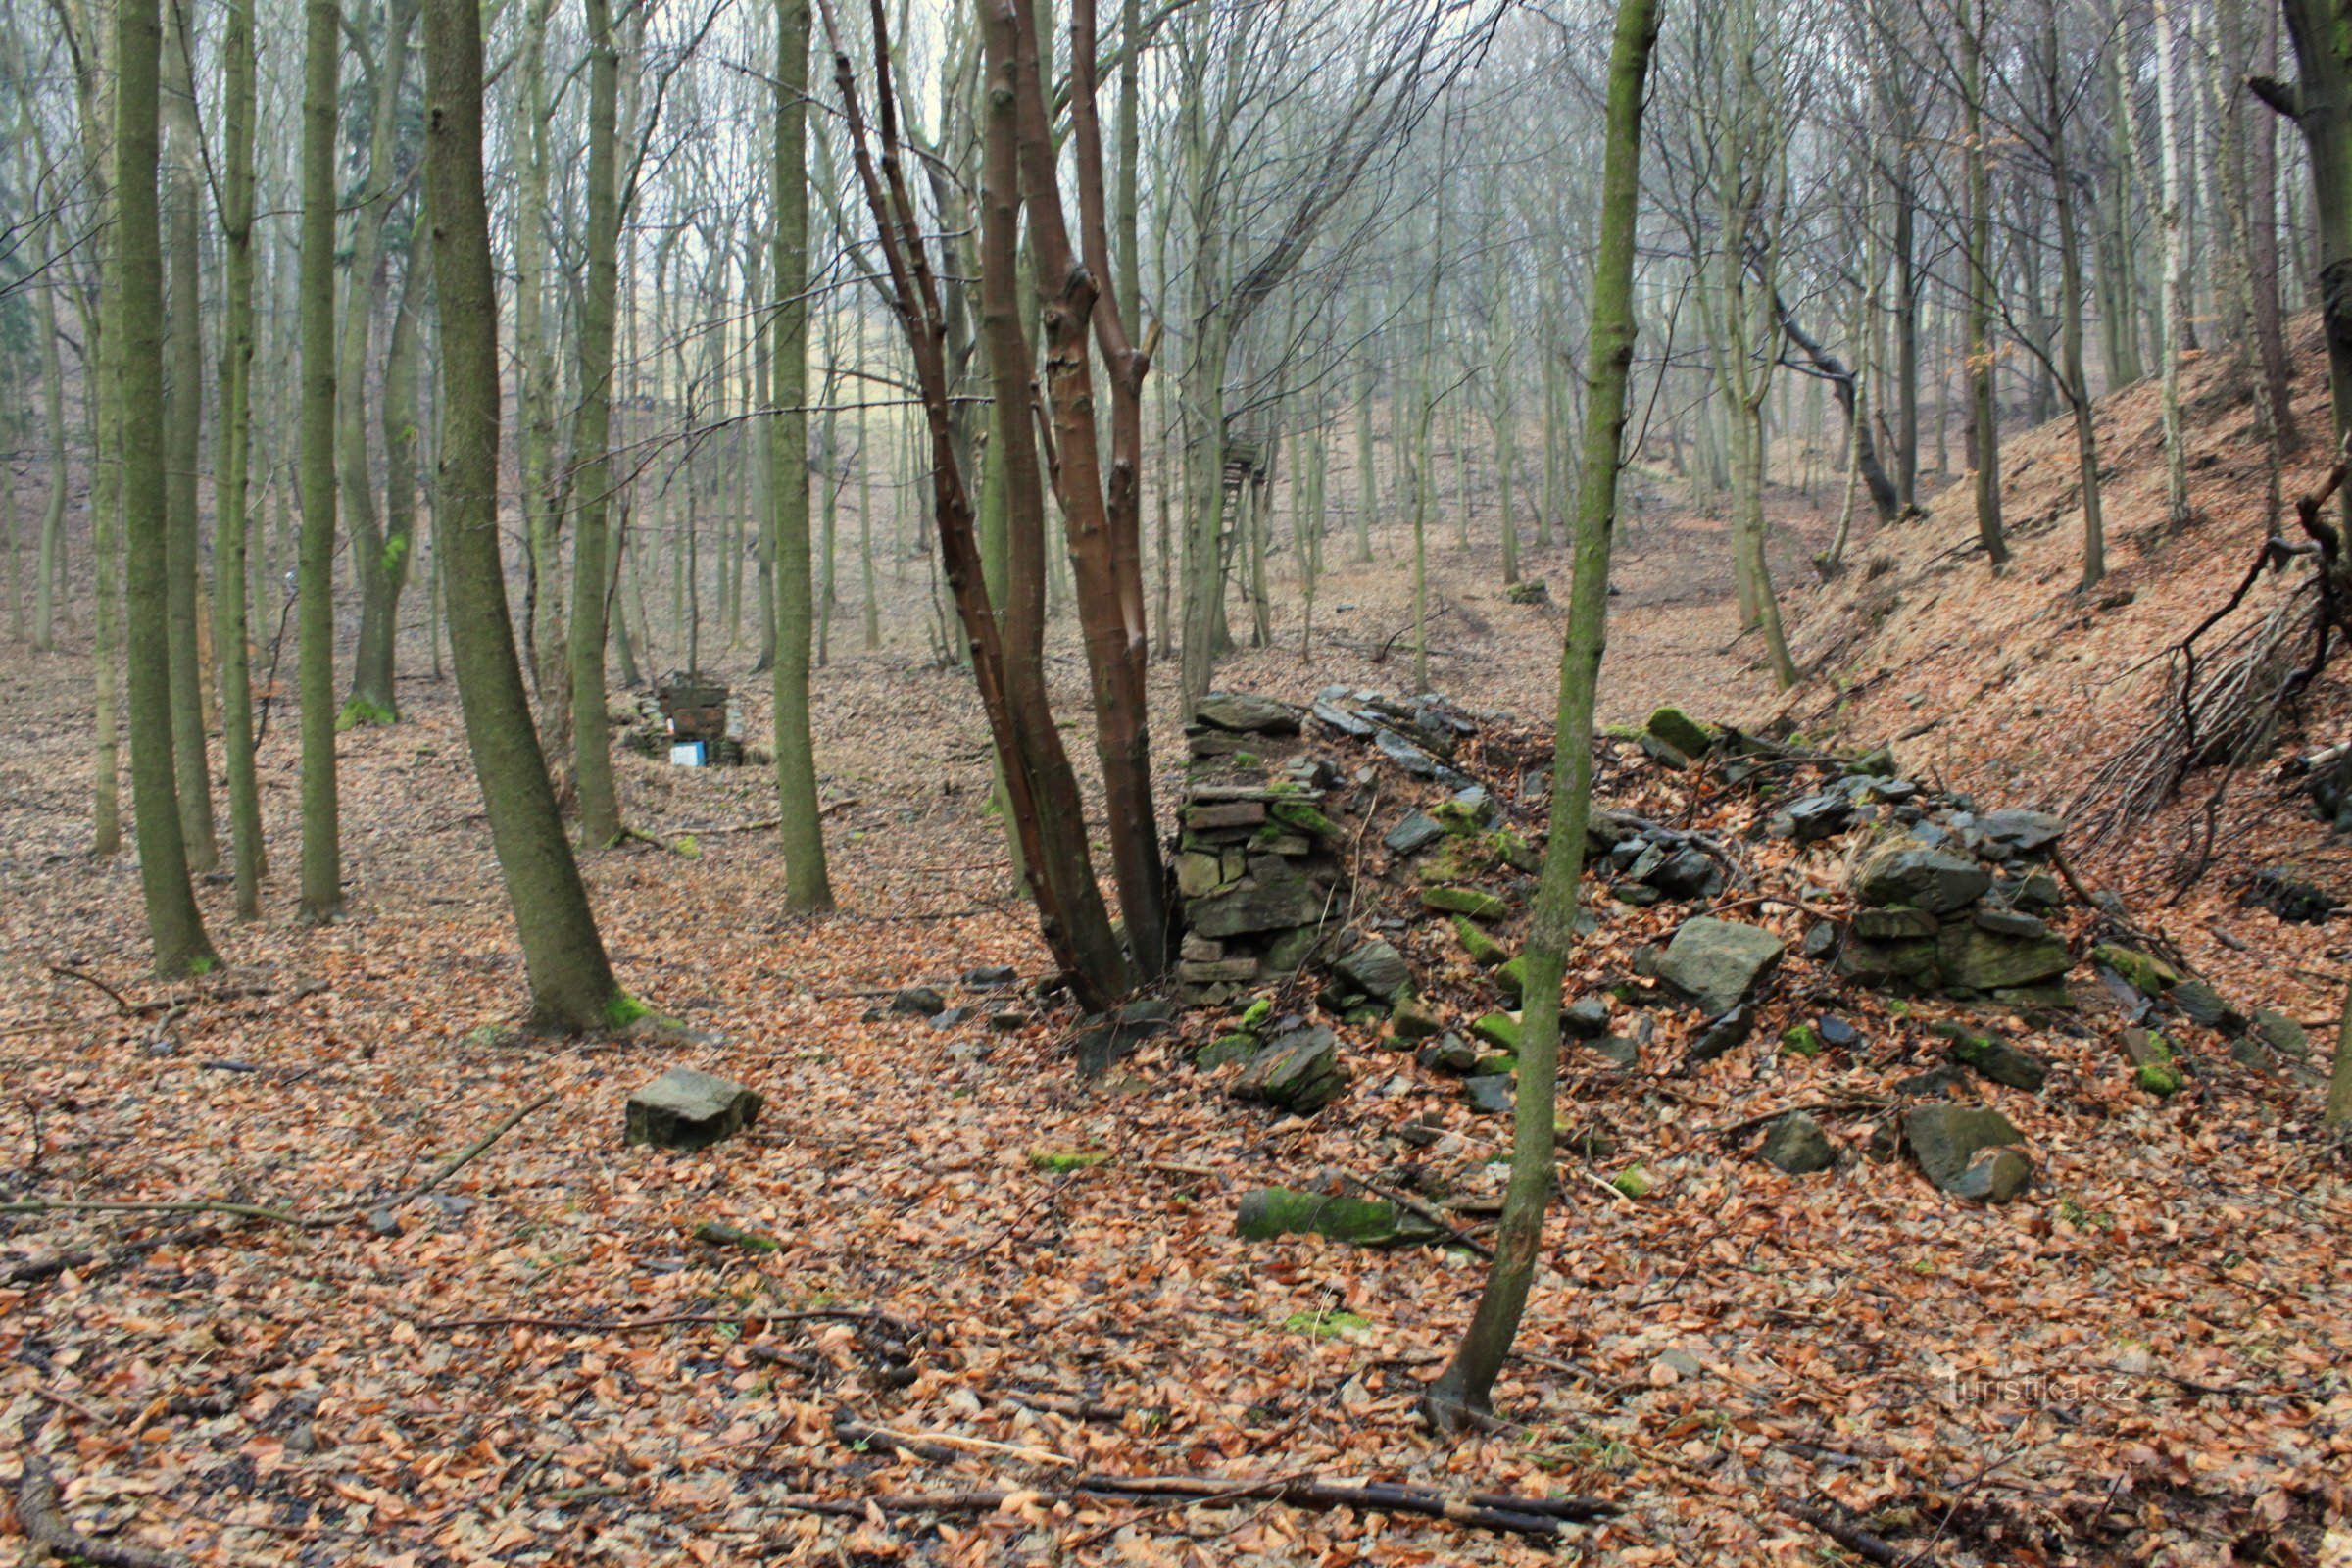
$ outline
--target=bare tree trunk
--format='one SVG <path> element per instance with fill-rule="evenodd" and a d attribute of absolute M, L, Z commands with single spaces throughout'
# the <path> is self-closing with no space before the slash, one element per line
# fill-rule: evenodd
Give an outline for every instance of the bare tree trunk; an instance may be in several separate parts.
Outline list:
<path fill-rule="evenodd" d="M 1560 677 L 1553 760 L 1552 819 L 1529 934 L 1510 1174 L 1488 1281 L 1455 1355 L 1424 1398 L 1423 1415 L 1440 1432 L 1458 1433 L 1492 1424 L 1492 1388 L 1511 1349 L 1540 1258 L 1544 1210 L 1556 1177 L 1554 1113 L 1562 987 L 1574 930 L 1592 787 L 1594 698 L 1604 642 L 1609 568 L 1636 321 L 1632 278 L 1640 194 L 1641 123 L 1646 74 L 1657 27 L 1653 0 L 1620 0 L 1608 78 L 1607 130 L 1592 295 L 1582 484 L 1576 522 L 1576 564 Z"/>
<path fill-rule="evenodd" d="M 445 369 L 442 479 L 438 517 L 446 546 L 450 631 L 468 744 L 529 976 L 532 1026 L 568 1033 L 623 1026 L 647 1011 L 620 990 L 612 972 L 564 826 L 531 713 L 508 608 L 497 519 L 500 391 L 496 296 L 482 168 L 482 26 L 477 0 L 426 0 L 424 37 L 427 74 L 425 176 Z"/>
<path fill-rule="evenodd" d="M 192 894 L 174 777 L 165 446 L 146 434 L 122 448 L 124 520 L 128 546 L 128 675 L 135 831 L 155 972 L 166 979 L 205 973 L 217 963 Z M 112 333 L 121 345 L 121 380 L 124 429 L 152 433 L 164 425 L 164 264 L 158 200 L 160 67 L 164 41 L 157 0 L 118 0 L 115 160 L 117 266 Z"/>

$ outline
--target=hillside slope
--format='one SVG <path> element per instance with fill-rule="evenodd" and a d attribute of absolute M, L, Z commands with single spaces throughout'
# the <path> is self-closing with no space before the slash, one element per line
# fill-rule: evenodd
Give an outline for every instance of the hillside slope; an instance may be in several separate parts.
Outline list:
<path fill-rule="evenodd" d="M 2250 397 L 2235 388 L 2224 356 L 2210 352 L 2183 369 L 2193 525 L 2176 537 L 2166 534 L 2159 387 L 2153 380 L 2118 392 L 2098 405 L 2110 573 L 2088 596 L 2081 593 L 2082 516 L 2071 418 L 2011 438 L 2004 451 L 2003 506 L 2014 560 L 1997 576 L 1985 566 L 1966 474 L 1932 499 L 1925 521 L 1881 530 L 1851 554 L 1848 571 L 1825 587 L 1793 596 L 1794 653 L 1811 677 L 1790 694 L 1750 708 L 1750 721 L 1780 720 L 1813 736 L 1893 737 L 1906 772 L 2094 821 L 2112 802 L 2095 777 L 2179 701 L 2173 648 L 2228 601 L 2261 545 L 2265 461 Z M 2152 818 L 2125 824 L 2081 858 L 2215 974 L 2262 985 L 2308 1017 L 2339 1005 L 2346 972 L 2333 958 L 2336 925 L 2288 924 L 2237 901 L 2256 871 L 2280 870 L 2341 898 L 2352 892 L 2352 847 L 2332 835 L 2276 763 L 2345 733 L 2346 687 L 2334 666 L 2280 720 L 2256 761 L 2231 777 L 2201 767 Z M 2284 479 L 2287 506 L 2325 477 L 2329 412 L 2316 317 L 2293 322 L 2293 413 L 2306 437 Z M 2209 653 L 2281 605 L 2310 574 L 2302 564 L 2269 576 L 2198 646 Z M 2209 857 L 2211 864 L 2184 893 L 2185 873 Z"/>

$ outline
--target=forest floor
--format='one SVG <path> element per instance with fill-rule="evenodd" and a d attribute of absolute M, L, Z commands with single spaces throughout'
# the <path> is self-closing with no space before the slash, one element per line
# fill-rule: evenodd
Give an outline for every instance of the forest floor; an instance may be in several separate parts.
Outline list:
<path fill-rule="evenodd" d="M 2352 1189 L 2312 1129 L 2309 1086 L 2238 1070 L 2206 1039 L 2193 1092 L 2160 1102 L 2117 1077 L 2110 1028 L 2016 1032 L 2054 1065 L 2044 1096 L 2000 1092 L 2043 1167 L 2031 1198 L 1999 1209 L 1955 1203 L 1902 1164 L 1788 1178 L 1753 1159 L 1746 1125 L 1789 1104 L 1822 1104 L 1844 1140 L 1942 1008 L 1897 1009 L 1797 964 L 1762 1039 L 1799 1008 L 1839 1008 L 1872 1042 L 1852 1058 L 1736 1055 L 1698 1069 L 1569 1073 L 1566 1112 L 1611 1152 L 1570 1162 L 1517 1360 L 1496 1392 L 1511 1430 L 1456 1446 L 1424 1435 L 1414 1405 L 1466 1322 L 1484 1268 L 1467 1252 L 1236 1240 L 1233 1207 L 1247 1187 L 1384 1169 L 1396 1122 L 1429 1116 L 1456 1193 L 1496 1194 L 1509 1129 L 1370 1036 L 1346 1037 L 1360 1089 L 1312 1119 L 1238 1106 L 1189 1061 L 1198 1025 L 1085 1082 L 1069 1066 L 1070 1016 L 957 985 L 977 965 L 1047 966 L 984 802 L 989 760 L 968 678 L 920 659 L 921 564 L 884 650 L 837 658 L 815 696 L 838 914 L 782 915 L 765 773 L 619 761 L 626 814 L 650 838 L 583 860 L 622 983 L 702 1038 L 565 1042 L 511 1033 L 525 993 L 451 686 L 406 681 L 404 722 L 342 740 L 348 919 L 311 931 L 286 914 L 297 798 L 292 715 L 280 708 L 261 759 L 277 875 L 266 923 L 234 925 L 220 885 L 201 894 L 228 970 L 193 988 L 146 983 L 135 866 L 88 856 L 87 659 L 0 651 L 1 1201 L 226 1200 L 301 1215 L 300 1226 L 212 1212 L 0 1214 L 0 1483 L 42 1454 L 78 1533 L 210 1563 L 1424 1563 L 1532 1560 L 1544 1547 L 1447 1523 L 1229 1496 L 1187 1508 L 1055 1495 L 1080 1474 L 1315 1478 L 1607 1497 L 1624 1511 L 1563 1542 L 1605 1562 L 1836 1561 L 1802 1505 L 1870 1533 L 1889 1563 L 2352 1561 L 2343 1480 L 2352 1469 Z M 1938 623 L 1958 653 L 1845 638 L 1891 668 L 1840 711 L 1818 682 L 1786 709 L 1806 730 L 1875 738 L 1941 718 L 1902 760 L 2015 806 L 2064 799 L 2124 693 L 2008 696 L 2036 675 L 1987 662 L 2058 594 L 2056 530 L 2029 537 L 2018 568 Z M 1635 722 L 1666 701 L 1708 718 L 1758 718 L 1783 709 L 1733 612 L 1723 523 L 1652 503 L 1625 527 L 1602 718 Z M 1280 604 L 1275 647 L 1238 652 L 1219 684 L 1297 699 L 1327 683 L 1409 690 L 1409 579 L 1395 536 L 1363 566 L 1336 536 L 1313 628 Z M 1489 556 L 1437 547 L 1431 683 L 1465 707 L 1543 720 L 1552 706 L 1561 612 L 1504 602 Z M 2340 993 L 2339 925 L 2292 928 L 2210 898 L 2161 916 L 2230 995 L 2326 1027 Z M 677 1061 L 729 1075 L 767 1097 L 755 1133 L 694 1155 L 622 1147 L 626 1094 Z M 1865 573 L 1809 588 L 1836 496 L 1779 496 L 1777 564 L 1804 658 L 1823 659 Z M 2240 570 L 2251 535 L 2238 518 L 2170 547 L 2213 558 L 2175 591 L 2162 554 L 2118 572 L 2141 591 L 2118 645 L 2146 651 Z M 1611 802 L 1731 826 L 1747 806 L 1614 753 Z M 1614 909 L 1571 979 L 1597 988 L 1684 911 Z M 1958 508 L 1854 550 L 1895 559 L 1872 583 L 1910 583 L 1966 529 Z M 1024 1022 L 943 1031 L 877 1005 L 918 982 Z M 2341 886 L 2332 851 L 2277 800 L 2232 849 L 2294 851 Z M 1414 951 L 1449 1013 L 1493 1004 L 1417 930 Z M 942 1515 L 889 1513 L 864 1498 L 986 1491 Z M 1085 712 L 1083 667 L 1066 642 L 1052 657 L 1061 710 Z M 1829 867 L 1782 849 L 1758 872 L 1788 892 Z M 426 1195 L 418 1187 L 515 1111 L 513 1128 Z M 2131 855 L 2090 864 L 2141 900 Z M 1655 1181 L 1638 1201 L 1607 1185 L 1630 1162 Z M 1183 752 L 1166 676 L 1159 755 Z M 712 1223 L 770 1240 L 749 1247 L 697 1239 Z M 1565 598 L 1565 554 L 1529 562 Z"/>

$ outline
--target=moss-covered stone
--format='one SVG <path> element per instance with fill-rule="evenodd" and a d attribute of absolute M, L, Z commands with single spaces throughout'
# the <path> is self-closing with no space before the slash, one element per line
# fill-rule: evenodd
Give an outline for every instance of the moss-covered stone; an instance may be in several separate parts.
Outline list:
<path fill-rule="evenodd" d="M 1028 1152 L 1028 1160 L 1032 1168 L 1043 1172 L 1065 1173 L 1091 1168 L 1108 1162 L 1112 1156 L 1108 1152 L 1098 1151 L 1076 1152 L 1054 1152 L 1035 1150 Z"/>
<path fill-rule="evenodd" d="M 1224 1035 L 1200 1048 L 1195 1054 L 1195 1065 L 1202 1070 L 1214 1070 L 1231 1063 L 1249 1060 L 1262 1046 L 1263 1042 L 1252 1034 L 1236 1032 Z"/>
<path fill-rule="evenodd" d="M 1521 1049 L 1522 1037 L 1519 1021 L 1507 1013 L 1492 1012 L 1482 1016 L 1473 1023 L 1470 1030 L 1475 1038 L 1515 1056 Z"/>
<path fill-rule="evenodd" d="M 1810 1024 L 1797 1024 L 1786 1030 L 1781 1037 L 1781 1050 L 1785 1054 L 1810 1058 L 1820 1055 L 1824 1048 L 1819 1032 Z"/>
<path fill-rule="evenodd" d="M 2104 943 L 2093 949 L 2093 961 L 2112 970 L 2149 998 L 2158 998 L 2180 982 L 2180 975 L 2173 966 L 2154 956 L 2118 944 Z"/>
<path fill-rule="evenodd" d="M 1477 889 L 1457 886 L 1434 886 L 1423 889 L 1419 898 L 1423 907 L 1436 911 L 1465 915 L 1475 920 L 1494 921 L 1504 918 L 1509 913 L 1509 906 L 1503 899 Z"/>
<path fill-rule="evenodd" d="M 1272 804 L 1268 812 L 1275 821 L 1312 839 L 1323 840 L 1339 837 L 1341 829 L 1317 808 L 1307 803 L 1285 801 Z"/>
<path fill-rule="evenodd" d="M 1487 835 L 1448 837 L 1417 864 L 1414 874 L 1419 882 L 1431 885 L 1458 884 L 1474 881 L 1492 870 L 1495 862 L 1494 848 Z"/>
<path fill-rule="evenodd" d="M 1452 923 L 1461 945 L 1473 961 L 1483 968 L 1491 968 L 1509 962 L 1511 956 L 1509 950 L 1465 916 L 1456 915 Z"/>
<path fill-rule="evenodd" d="M 1235 1234 L 1245 1240 L 1267 1241 L 1290 1235 L 1312 1234 L 1358 1246 L 1377 1248 L 1410 1245 L 1431 1240 L 1437 1233 L 1428 1222 L 1386 1201 L 1272 1187 L 1246 1193 L 1237 1211 Z"/>
<path fill-rule="evenodd" d="M 1428 1005 L 1406 995 L 1398 999 L 1392 1008 L 1390 1020 L 1393 1034 L 1396 1040 L 1409 1042 L 1427 1038 L 1443 1033 L 1444 1023 Z"/>
<path fill-rule="evenodd" d="M 1652 712 L 1645 725 L 1645 732 L 1689 757 L 1695 758 L 1705 753 L 1712 746 L 1713 736 L 1708 730 L 1678 708 L 1670 705 L 1660 707 Z"/>

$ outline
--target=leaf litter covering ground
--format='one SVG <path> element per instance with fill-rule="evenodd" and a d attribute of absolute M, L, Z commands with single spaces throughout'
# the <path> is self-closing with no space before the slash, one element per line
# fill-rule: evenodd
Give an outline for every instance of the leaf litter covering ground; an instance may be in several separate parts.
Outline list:
<path fill-rule="evenodd" d="M 1449 1449 L 1422 1437 L 1412 1407 L 1465 1321 L 1483 1271 L 1471 1257 L 1231 1239 L 1241 1189 L 1389 1163 L 1387 1127 L 1437 1113 L 1449 1135 L 1431 1154 L 1465 1201 L 1498 1195 L 1507 1128 L 1359 1030 L 1343 1032 L 1357 1089 L 1310 1122 L 1235 1107 L 1160 1041 L 1099 1086 L 1071 1078 L 1061 1015 L 1002 1035 L 865 1013 L 893 987 L 1045 959 L 977 806 L 988 768 L 966 681 L 883 653 L 833 673 L 818 705 L 844 915 L 807 923 L 774 914 L 782 876 L 767 836 L 711 831 L 772 813 L 763 776 L 622 764 L 632 820 L 700 857 L 637 847 L 588 858 L 588 874 L 625 985 L 720 1041 L 688 1050 L 482 1038 L 520 1005 L 521 982 L 450 694 L 418 685 L 409 724 L 343 740 L 353 919 L 326 932 L 231 927 L 220 889 L 204 895 L 241 998 L 130 983 L 141 961 L 134 869 L 83 857 L 87 689 L 11 653 L 0 1059 L 15 1119 L 5 1197 L 223 1198 L 349 1219 L 306 1230 L 197 1215 L 4 1217 L 6 1264 L 70 1265 L 0 1289 L 0 1421 L 52 1458 L 76 1529 L 214 1562 L 1455 1562 L 1532 1558 L 1530 1544 L 1387 1515 L 1044 1501 L 1079 1473 L 1324 1476 L 1613 1497 L 1625 1515 L 1569 1537 L 1597 1558 L 1629 1562 L 1818 1561 L 1828 1542 L 1775 1506 L 1809 1502 L 1944 1562 L 2319 1560 L 2343 1550 L 2351 1199 L 2308 1138 L 2311 1092 L 2242 1073 L 2198 1035 L 2191 1092 L 2160 1103 L 2131 1088 L 2108 1040 L 2010 1028 L 2056 1066 L 2043 1097 L 1979 1086 L 2025 1129 L 2041 1172 L 2030 1198 L 2000 1210 L 1955 1204 L 1902 1164 L 1786 1179 L 1716 1131 L 1780 1107 L 1874 1095 L 1919 1051 L 1930 1004 L 1900 1016 L 1791 958 L 1757 1037 L 1834 1004 L 1868 1042 L 1852 1058 L 1743 1054 L 1670 1076 L 1692 1018 L 1671 1011 L 1641 1074 L 1571 1060 L 1563 1115 L 1616 1148 L 1568 1181 L 1501 1408 L 1523 1428 Z M 1672 696 L 1707 713 L 1765 696 L 1720 601 L 1679 602 L 1690 551 L 1722 555 L 1714 524 L 1668 515 L 1632 534 L 1606 711 L 1626 719 Z M 1472 704 L 1545 710 L 1558 622 L 1489 596 L 1476 559 L 1443 557 L 1440 681 Z M 1337 573 L 1329 639 L 1237 658 L 1230 683 L 1298 695 L 1328 678 L 1399 686 L 1394 566 Z M 758 1134 L 691 1157 L 619 1147 L 620 1100 L 673 1059 L 739 1077 L 769 1097 Z M 1016 1494 L 995 1512 L 945 1519 L 798 1514 L 780 1502 L 982 1489 Z M 1435 924 L 1405 942 L 1441 1008 L 1459 1023 L 1495 1004 Z M 1631 949 L 1678 916 L 1613 906 L 1571 976 L 1579 991 L 1623 977 Z M 1612 799 L 1670 821 L 1746 809 L 1619 767 Z M 1755 849 L 1764 886 L 1835 885 L 1828 850 Z M 428 1197 L 397 1201 L 506 1114 L 556 1095 Z M 273 846 L 294 844 L 290 731 L 267 775 Z M 99 975 L 147 1011 L 129 1019 L 52 962 Z M 775 1240 L 772 1252 L 695 1240 L 712 1222 Z M 1635 1202 L 1598 1181 L 1638 1161 L 1657 1185 Z M 437 1326 L 489 1316 L 589 1321 L 601 1327 Z M 2276 974 L 2223 988 L 2241 1004 L 2278 1000 Z M 1065 712 L 1084 711 L 1081 668 L 1055 665 Z M 1769 903 L 1732 911 L 1796 936 L 1788 911 Z M 1105 1162 L 1054 1172 L 1032 1153 L 1100 1153 Z"/>

